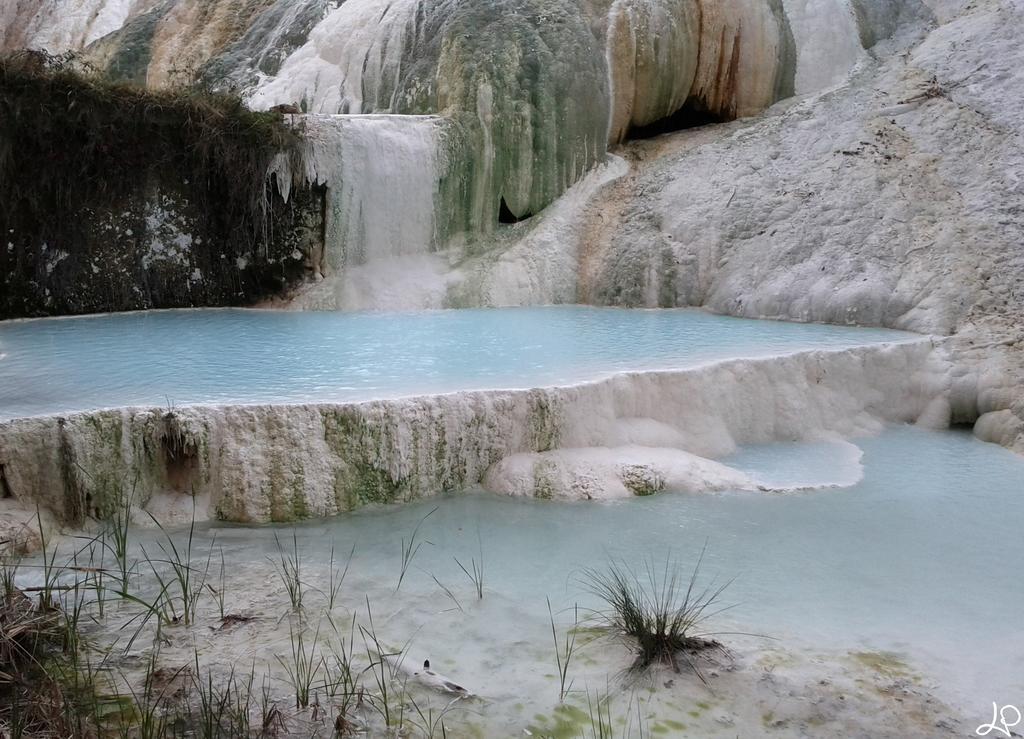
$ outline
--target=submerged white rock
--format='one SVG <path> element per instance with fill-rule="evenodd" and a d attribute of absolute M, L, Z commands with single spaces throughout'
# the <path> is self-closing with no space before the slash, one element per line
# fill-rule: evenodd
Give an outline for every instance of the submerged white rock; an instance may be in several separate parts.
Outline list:
<path fill-rule="evenodd" d="M 627 446 L 565 449 L 534 453 L 521 453 L 507 456 L 489 469 L 483 479 L 483 486 L 488 490 L 499 494 L 555 499 L 584 500 L 606 500 L 651 495 L 666 491 L 693 493 L 716 492 L 724 490 L 752 490 L 758 487 L 757 483 L 746 475 L 717 462 L 677 449 L 650 447 Z"/>

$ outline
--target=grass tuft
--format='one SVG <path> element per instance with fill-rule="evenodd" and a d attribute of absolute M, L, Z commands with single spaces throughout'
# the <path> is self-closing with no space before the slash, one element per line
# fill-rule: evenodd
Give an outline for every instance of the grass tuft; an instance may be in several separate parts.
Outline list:
<path fill-rule="evenodd" d="M 705 553 L 703 549 L 689 576 L 685 575 L 681 565 L 668 556 L 662 565 L 651 558 L 645 560 L 639 573 L 622 561 L 612 560 L 605 569 L 587 569 L 582 576 L 583 585 L 607 605 L 604 610 L 594 612 L 595 619 L 613 631 L 628 638 L 636 649 L 636 658 L 631 669 L 641 671 L 655 663 L 667 664 L 678 672 L 680 655 L 692 667 L 688 654 L 722 646 L 702 629 L 708 618 L 726 609 L 718 605 L 722 594 L 731 582 L 716 587 L 714 583 L 704 586 L 699 585 L 699 574 Z"/>
<path fill-rule="evenodd" d="M 475 558 L 471 558 L 470 564 L 470 568 L 465 567 L 458 559 L 453 557 L 456 563 L 462 571 L 472 582 L 478 598 L 482 600 L 484 591 L 484 561 L 481 535 L 478 528 L 477 534 L 478 542 L 479 561 Z"/>
<path fill-rule="evenodd" d="M 341 571 L 335 567 L 335 549 L 333 545 L 331 549 L 329 566 L 330 572 L 329 586 L 327 595 L 328 603 L 328 610 L 333 610 L 337 602 L 341 589 L 349 570 L 355 551 L 355 543 L 351 548 L 344 567 Z"/>
<path fill-rule="evenodd" d="M 286 672 L 289 683 L 295 692 L 295 701 L 296 709 L 307 708 L 310 704 L 313 688 L 324 666 L 323 656 L 318 651 L 319 625 L 313 636 L 312 643 L 306 643 L 303 624 L 290 624 L 290 639 L 291 651 L 290 660 L 280 655 L 275 655 L 278 662 Z"/>
<path fill-rule="evenodd" d="M 161 587 L 161 596 L 156 602 L 160 607 L 161 619 L 167 624 L 183 623 L 188 626 L 194 623 L 199 599 L 205 588 L 211 562 L 213 547 L 212 542 L 203 570 L 193 566 L 193 551 L 195 540 L 195 519 L 193 511 L 193 516 L 184 546 L 180 550 L 175 542 L 173 536 L 164 529 L 157 519 L 150 514 L 151 519 L 163 535 L 166 541 L 157 541 L 164 559 L 151 559 L 143 547 L 143 554 L 157 582 Z M 171 571 L 169 578 L 162 573 L 157 564 L 168 565 Z M 131 598 L 130 594 L 121 592 L 122 597 Z"/>
<path fill-rule="evenodd" d="M 301 577 L 302 571 L 302 561 L 300 549 L 297 540 L 297 532 L 293 529 L 293 545 L 290 553 L 283 548 L 275 531 L 274 537 L 278 552 L 278 561 L 268 558 L 286 589 L 293 611 L 301 611 L 303 607 L 304 585 Z"/>
<path fill-rule="evenodd" d="M 411 564 L 423 543 L 418 540 L 419 531 L 425 521 L 439 509 L 435 507 L 424 516 L 422 517 L 414 528 L 408 540 L 403 537 L 401 541 L 401 559 L 400 570 L 395 592 L 399 590 Z"/>
<path fill-rule="evenodd" d="M 578 610 L 574 607 L 574 626 L 566 636 L 564 642 L 559 642 L 550 601 L 546 598 L 554 646 L 556 663 L 560 686 L 559 691 L 559 701 L 563 702 L 572 688 L 573 683 L 568 677 L 569 668 L 576 650 L 576 628 L 579 622 L 578 615 Z"/>

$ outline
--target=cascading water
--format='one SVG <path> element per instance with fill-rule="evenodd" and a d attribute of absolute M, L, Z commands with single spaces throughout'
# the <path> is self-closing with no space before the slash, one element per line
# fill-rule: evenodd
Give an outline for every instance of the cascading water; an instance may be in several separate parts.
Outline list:
<path fill-rule="evenodd" d="M 441 149 L 444 119 L 430 116 L 341 115 L 333 116 L 310 116 L 305 119 L 307 147 L 302 159 L 306 181 L 327 187 L 324 250 L 317 272 L 327 280 L 306 298 L 327 307 L 363 308 L 387 306 L 405 308 L 425 307 L 436 302 L 435 290 L 444 288 L 416 278 L 443 260 L 432 254 L 438 246 L 442 208 L 440 186 L 447 165 Z"/>
<path fill-rule="evenodd" d="M 378 260 L 426 253 L 434 246 L 436 233 L 435 202 L 439 179 L 437 156 L 439 119 L 428 117 L 396 116 L 346 116 L 322 119 L 320 124 L 331 130 L 319 141 L 315 167 L 335 169 L 326 181 L 329 189 L 327 257 L 333 268 L 351 267 Z"/>

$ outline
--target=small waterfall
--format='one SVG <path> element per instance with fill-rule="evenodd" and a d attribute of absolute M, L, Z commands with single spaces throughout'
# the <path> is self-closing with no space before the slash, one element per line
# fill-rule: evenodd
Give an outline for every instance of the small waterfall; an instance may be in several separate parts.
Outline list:
<path fill-rule="evenodd" d="M 429 275 L 439 270 L 444 260 L 433 252 L 444 246 L 441 234 L 445 229 L 439 221 L 445 212 L 440 186 L 447 164 L 441 148 L 445 119 L 430 116 L 367 115 L 304 116 L 306 147 L 301 175 L 306 181 L 327 187 L 324 248 L 320 272 L 327 279 L 303 301 L 308 307 L 355 308 L 398 307 L 435 307 L 440 301 L 444 286 L 432 284 Z"/>
<path fill-rule="evenodd" d="M 437 165 L 438 127 L 434 119 L 397 116 L 369 116 L 343 119 L 341 142 L 341 161 L 346 172 L 359 174 L 355 177 L 342 177 L 342 188 L 332 199 L 333 218 L 338 220 L 340 243 L 344 245 L 345 264 L 361 264 L 378 259 L 420 254 L 430 251 L 436 240 L 435 201 L 440 179 Z"/>

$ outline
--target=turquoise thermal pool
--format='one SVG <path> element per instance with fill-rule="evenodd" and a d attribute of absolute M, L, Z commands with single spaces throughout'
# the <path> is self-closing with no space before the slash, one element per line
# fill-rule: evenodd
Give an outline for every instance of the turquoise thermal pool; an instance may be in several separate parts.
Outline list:
<path fill-rule="evenodd" d="M 713 315 L 697 310 L 630 310 L 575 307 L 552 307 L 420 312 L 404 314 L 263 311 L 227 309 L 152 312 L 0 323 L 0 419 L 113 407 L 199 404 L 341 402 L 473 389 L 506 389 L 578 383 L 622 371 L 683 368 L 711 361 L 906 340 L 914 335 L 890 330 L 748 320 Z"/>
<path fill-rule="evenodd" d="M 726 632 L 724 643 L 837 655 L 865 652 L 895 655 L 911 677 L 970 715 L 984 715 L 992 700 L 1009 702 L 1024 691 L 1024 649 L 1019 616 L 1024 608 L 1024 589 L 1017 586 L 1024 549 L 1024 459 L 961 432 L 933 432 L 905 427 L 855 442 L 864 456 L 851 458 L 849 444 L 778 444 L 744 448 L 727 461 L 750 472 L 763 472 L 824 485 L 846 476 L 849 465 L 863 466 L 863 478 L 852 487 L 788 495 L 737 493 L 692 496 L 670 493 L 612 503 L 573 503 L 499 498 L 481 493 L 456 494 L 399 507 L 369 508 L 344 517 L 300 524 L 296 528 L 311 603 L 320 604 L 329 577 L 331 549 L 337 563 L 355 551 L 333 619 L 360 617 L 372 602 L 376 632 L 389 644 L 408 644 L 410 659 L 430 658 L 436 668 L 486 698 L 486 706 L 467 704 L 451 716 L 503 735 L 519 734 L 554 705 L 547 597 L 561 629 L 571 627 L 573 606 L 595 606 L 578 579 L 585 567 L 599 567 L 613 556 L 636 568 L 647 558 L 671 555 L 689 567 L 707 545 L 703 576 L 722 582 L 735 578 L 723 599 L 736 607 L 714 617 L 709 628 Z M 291 551 L 291 527 L 203 524 L 197 532 L 197 560 L 204 561 L 211 542 L 230 564 L 224 587 L 233 596 L 228 606 L 257 618 L 255 624 L 233 636 L 201 636 L 205 655 L 217 662 L 245 664 L 254 659 L 274 666 L 270 655 L 288 651 L 287 599 L 270 563 L 279 556 L 277 538 Z M 585 647 L 572 670 L 579 687 L 603 687 L 629 660 L 625 646 Z M 421 547 L 399 591 L 395 587 L 404 541 L 421 520 Z M 468 563 L 482 554 L 487 578 L 482 601 L 453 559 Z M 165 657 L 189 659 L 192 640 L 167 648 Z M 136 542 L 153 550 L 156 533 L 138 530 Z M 656 711 L 672 717 L 671 700 Z M 728 634 L 752 632 L 770 639 Z M 175 534 L 181 547 L 187 531 Z"/>
<path fill-rule="evenodd" d="M 595 605 L 577 582 L 580 571 L 617 557 L 638 568 L 647 556 L 662 558 L 670 552 L 682 562 L 693 563 L 706 543 L 705 575 L 723 582 L 735 577 L 724 601 L 735 606 L 714 621 L 717 628 L 769 635 L 786 647 L 801 646 L 889 651 L 900 655 L 930 679 L 939 674 L 942 697 L 981 713 L 993 699 L 1007 702 L 1024 691 L 1024 647 L 1019 616 L 1024 610 L 1024 589 L 1018 586 L 1024 555 L 1024 459 L 964 433 L 899 428 L 855 443 L 862 451 L 863 479 L 852 487 L 778 496 L 750 493 L 688 496 L 671 493 L 613 503 L 560 503 L 466 494 L 401 507 L 373 510 L 298 527 L 310 561 L 324 563 L 332 543 L 340 553 L 355 544 L 354 580 L 380 598 L 392 590 L 400 552 L 399 542 L 431 508 L 439 508 L 423 525 L 424 546 L 389 622 L 395 642 L 414 634 L 419 647 L 451 660 L 445 670 L 491 694 L 502 690 L 502 676 L 490 674 L 485 665 L 514 660 L 520 618 L 541 633 L 546 620 L 545 596 L 560 610 L 576 604 Z M 726 462 L 751 472 L 777 470 L 782 459 L 794 480 L 830 483 L 850 463 L 844 443 L 830 448 L 816 444 L 777 444 L 744 448 Z M 470 603 L 466 580 L 452 560 L 476 556 L 478 529 L 482 538 L 489 590 L 480 619 L 498 619 L 496 624 L 474 623 L 474 614 L 444 613 L 451 605 L 432 575 Z M 280 528 L 228 526 L 217 530 L 217 541 L 231 550 L 230 561 L 262 567 Z M 461 639 L 463 627 L 481 639 Z"/>
<path fill-rule="evenodd" d="M 249 665 L 271 676 L 273 690 L 287 697 L 278 657 L 289 652 L 297 622 L 326 640 L 371 620 L 383 644 L 405 646 L 412 664 L 430 663 L 482 699 L 453 706 L 451 719 L 471 736 L 550 735 L 552 716 L 584 711 L 592 688 L 627 692 L 620 678 L 632 659 L 627 646 L 585 641 L 573 671 L 578 690 L 561 708 L 552 687 L 551 629 L 568 634 L 578 613 L 600 606 L 581 583 L 581 574 L 614 558 L 633 568 L 670 557 L 688 569 L 707 548 L 701 575 L 730 586 L 710 627 L 736 653 L 737 672 L 723 677 L 707 718 L 687 703 L 701 686 L 645 692 L 644 709 L 663 730 L 689 722 L 699 736 L 753 735 L 775 699 L 799 702 L 791 687 L 835 682 L 835 693 L 854 689 L 866 669 L 896 670 L 879 678 L 920 690 L 967 716 L 984 717 L 992 701 L 1009 703 L 1024 691 L 1024 647 L 1018 616 L 1024 609 L 1024 589 L 1016 586 L 1024 556 L 1024 459 L 965 433 L 890 426 L 876 437 L 842 439 L 832 432 L 794 437 L 783 424 L 773 438 L 828 439 L 743 446 L 719 461 L 787 494 L 764 491 L 684 494 L 670 487 L 662 494 L 599 502 L 503 498 L 473 489 L 414 500 L 401 506 L 367 506 L 338 517 L 294 525 L 310 604 L 300 619 L 292 611 L 273 564 L 292 541 L 292 525 L 248 525 L 201 521 L 217 511 L 201 495 L 157 489 L 145 505 L 164 519 L 180 548 L 189 534 L 179 525 L 199 500 L 194 560 L 226 564 L 216 577 L 228 610 L 251 619 L 225 633 L 211 599 L 205 600 L 196 629 L 170 630 L 160 658 L 172 663 L 191 661 L 197 649 L 212 666 Z M 303 313 L 243 310 L 172 311 L 0 324 L 0 419 L 130 405 L 341 402 L 466 390 L 568 385 L 629 371 L 681 369 L 714 361 L 915 340 L 915 335 L 894 331 L 725 318 L 694 310 L 643 311 L 568 307 L 381 314 Z M 134 615 L 130 603 L 88 629 L 99 642 L 120 643 Z M 163 535 L 139 511 L 131 538 L 139 562 L 160 549 Z M 334 564 L 354 552 L 338 603 L 326 604 Z M 478 599 L 461 565 L 485 561 L 484 598 Z M 783 665 L 781 683 L 761 694 L 761 671 L 771 658 Z M 140 566 L 135 585 L 141 597 L 157 599 L 156 580 Z M 421 538 L 411 565 L 402 558 L 415 530 Z M 745 716 L 747 698 L 759 695 L 755 715 Z M 713 714 L 734 716 L 737 724 L 717 724 Z M 778 736 L 802 736 L 797 722 Z M 831 411 L 843 398 L 825 395 Z M 130 672 L 133 656 L 118 658 Z M 228 459 L 224 443 L 214 460 Z"/>

